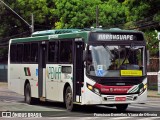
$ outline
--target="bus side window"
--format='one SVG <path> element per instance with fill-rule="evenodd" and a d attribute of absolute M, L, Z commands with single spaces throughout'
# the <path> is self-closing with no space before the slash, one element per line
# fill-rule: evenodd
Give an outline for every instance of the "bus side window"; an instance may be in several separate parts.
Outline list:
<path fill-rule="evenodd" d="M 56 52 L 57 54 L 57 49 L 56 42 L 49 42 L 48 55 L 48 62 L 57 62 L 57 55 Z"/>
<path fill-rule="evenodd" d="M 24 51 L 23 58 L 23 62 L 30 62 L 30 44 L 24 44 Z"/>
<path fill-rule="evenodd" d="M 60 62 L 71 63 L 72 63 L 72 41 L 61 41 L 60 44 Z"/>
<path fill-rule="evenodd" d="M 17 62 L 20 63 L 22 62 L 23 56 L 23 44 L 17 44 Z"/>
<path fill-rule="evenodd" d="M 31 43 L 31 62 L 38 62 L 38 43 Z"/>
<path fill-rule="evenodd" d="M 16 62 L 17 60 L 17 46 L 15 45 L 11 45 L 10 52 L 10 62 Z"/>

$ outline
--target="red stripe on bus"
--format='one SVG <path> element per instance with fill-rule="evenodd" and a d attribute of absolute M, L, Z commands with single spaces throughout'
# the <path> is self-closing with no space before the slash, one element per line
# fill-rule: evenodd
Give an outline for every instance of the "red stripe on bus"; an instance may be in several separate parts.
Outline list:
<path fill-rule="evenodd" d="M 123 93 L 127 93 L 128 90 L 132 87 L 134 86 L 106 86 L 96 83 L 94 86 L 94 87 L 99 89 L 101 92 L 102 93 L 120 93 L 118 94 Z"/>
<path fill-rule="evenodd" d="M 31 76 L 30 68 L 29 67 L 27 68 L 28 76 Z"/>

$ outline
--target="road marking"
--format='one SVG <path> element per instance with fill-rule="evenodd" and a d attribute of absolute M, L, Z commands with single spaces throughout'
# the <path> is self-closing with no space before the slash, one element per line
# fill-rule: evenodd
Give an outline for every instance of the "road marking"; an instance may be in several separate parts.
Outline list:
<path fill-rule="evenodd" d="M 54 118 L 56 120 L 62 119 L 66 119 L 70 117 L 48 117 L 48 119 L 53 119 Z"/>
<path fill-rule="evenodd" d="M 136 108 L 140 109 L 149 108 L 148 106 L 141 106 L 133 105 L 129 105 L 128 109 L 129 108 Z"/>
<path fill-rule="evenodd" d="M 122 120 L 132 118 L 134 117 L 117 117 L 109 119 L 110 120 Z"/>
<path fill-rule="evenodd" d="M 148 118 L 143 118 L 137 120 L 151 120 L 160 119 L 160 117 L 146 117 Z"/>

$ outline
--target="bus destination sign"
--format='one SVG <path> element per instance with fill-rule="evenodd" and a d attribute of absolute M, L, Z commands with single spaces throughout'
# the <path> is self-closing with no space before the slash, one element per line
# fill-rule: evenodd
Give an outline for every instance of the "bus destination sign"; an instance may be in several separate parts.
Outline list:
<path fill-rule="evenodd" d="M 143 35 L 141 34 L 136 34 L 132 33 L 134 34 L 128 33 L 91 33 L 90 37 L 90 41 L 142 41 L 143 39 Z"/>
<path fill-rule="evenodd" d="M 109 34 L 99 34 L 97 35 L 97 39 L 98 41 L 111 40 L 133 40 L 133 35 L 127 35 L 113 34 L 115 35 Z"/>

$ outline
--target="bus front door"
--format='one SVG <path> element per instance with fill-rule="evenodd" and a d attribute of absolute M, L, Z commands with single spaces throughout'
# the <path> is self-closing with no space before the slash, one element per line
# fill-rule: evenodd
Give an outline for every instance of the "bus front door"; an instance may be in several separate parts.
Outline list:
<path fill-rule="evenodd" d="M 75 41 L 74 54 L 74 70 L 73 89 L 74 93 L 73 91 L 73 101 L 76 102 L 80 103 L 81 101 L 81 87 L 83 86 L 84 78 L 84 68 L 83 57 L 83 53 L 84 43 L 81 41 Z"/>
<path fill-rule="evenodd" d="M 47 45 L 45 41 L 42 41 L 39 46 L 40 50 L 39 48 L 39 53 L 38 68 L 38 95 L 40 99 L 41 99 L 47 95 L 45 95 L 46 93 L 45 88 L 46 90 L 45 86 L 46 88 L 46 80 L 45 76 L 46 72 L 45 74 L 46 69 L 45 71 L 46 67 L 46 53 L 47 49 L 46 51 L 46 45 Z"/>

